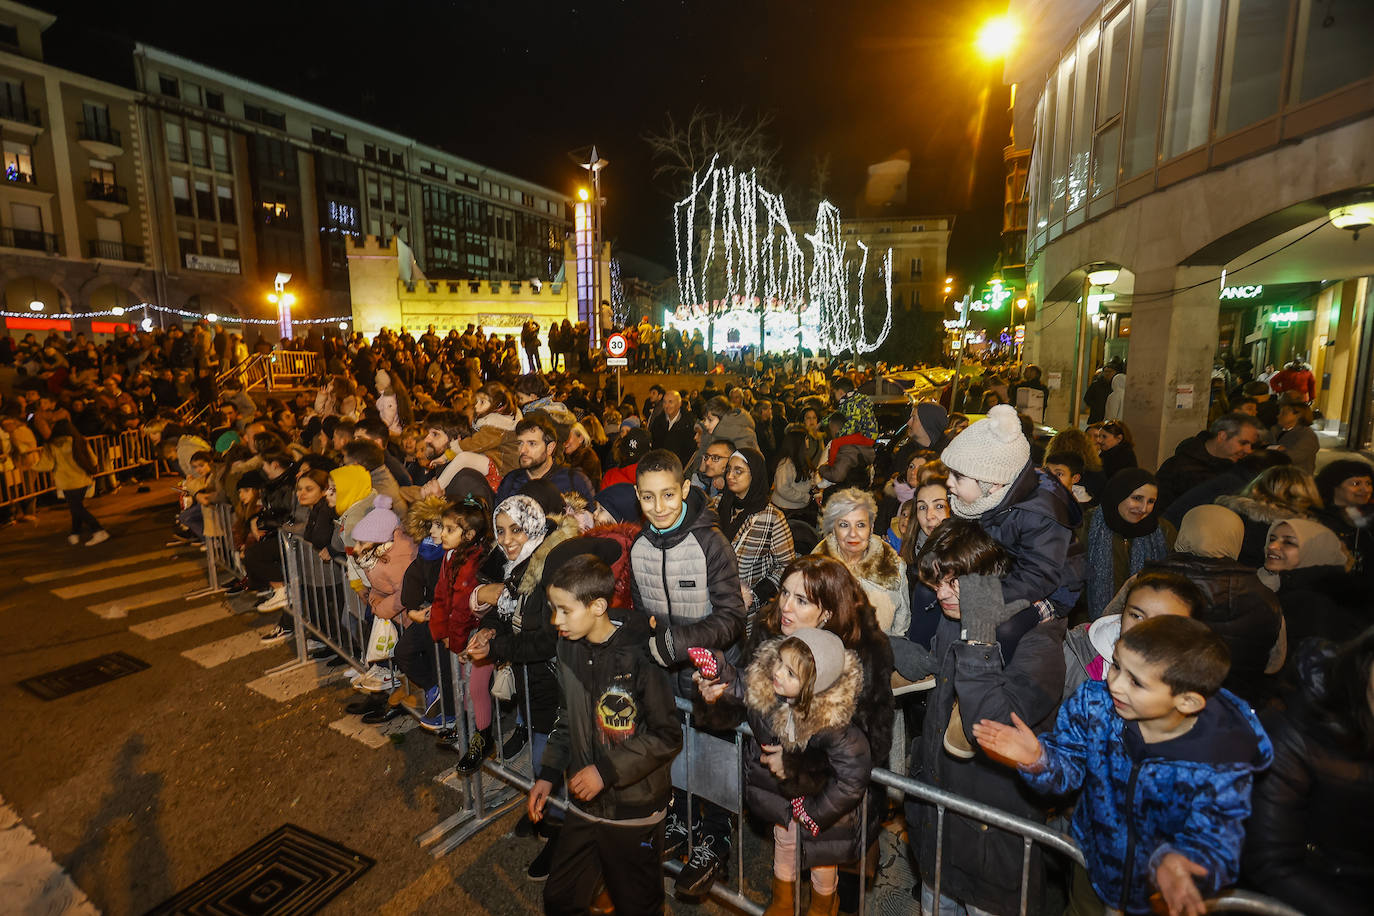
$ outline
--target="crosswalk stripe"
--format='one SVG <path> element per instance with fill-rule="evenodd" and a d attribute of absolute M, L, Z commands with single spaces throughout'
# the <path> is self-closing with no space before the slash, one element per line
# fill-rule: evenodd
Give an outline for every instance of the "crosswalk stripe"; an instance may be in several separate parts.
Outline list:
<path fill-rule="evenodd" d="M 373 749 L 379 749 L 391 743 L 390 735 L 403 734 L 415 728 L 419 724 L 413 716 L 407 714 L 391 721 L 377 726 L 362 724 L 360 716 L 346 716 L 331 723 L 329 727 Z"/>
<path fill-rule="evenodd" d="M 181 583 L 150 592 L 142 593 L 89 606 L 88 610 L 104 619 L 118 619 L 127 617 L 129 611 L 151 606 L 183 598 L 188 591 L 186 583 Z"/>
<path fill-rule="evenodd" d="M 52 589 L 53 594 L 64 600 L 77 597 L 81 597 L 126 586 L 133 585 L 197 571 L 204 568 L 202 563 L 187 561 L 161 566 L 109 578 L 100 577 L 93 580 L 61 588 Z"/>
<path fill-rule="evenodd" d="M 256 630 L 252 630 L 183 651 L 181 655 L 195 662 L 205 668 L 212 668 L 268 647 L 261 642 L 261 637 L 271 629 L 265 626 Z"/>
<path fill-rule="evenodd" d="M 264 676 L 248 683 L 248 688 L 278 702 L 286 702 L 328 683 L 343 678 L 343 668 L 328 668 L 321 660 L 312 664 L 291 668 Z"/>
<path fill-rule="evenodd" d="M 14 913 L 57 914 L 64 916 L 99 916 L 99 911 L 24 823 L 17 812 L 0 797 L 0 887 L 4 887 L 5 911 Z"/>
<path fill-rule="evenodd" d="M 219 603 L 192 609 L 128 627 L 130 631 L 149 640 L 159 639 L 222 619 L 234 616 L 233 611 Z"/>
<path fill-rule="evenodd" d="M 24 581 L 30 583 L 38 583 L 79 577 L 89 573 L 128 566 L 134 566 L 152 560 L 175 556 L 181 548 L 166 548 L 104 561 L 88 565 L 40 573 L 24 577 Z"/>

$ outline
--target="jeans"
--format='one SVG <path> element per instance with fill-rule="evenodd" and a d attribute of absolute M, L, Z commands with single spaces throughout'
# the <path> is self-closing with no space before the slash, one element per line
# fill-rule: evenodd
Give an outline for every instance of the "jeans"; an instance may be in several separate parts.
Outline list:
<path fill-rule="evenodd" d="M 101 524 L 89 510 L 85 508 L 83 502 L 86 492 L 85 488 L 76 490 L 63 490 L 62 494 L 67 503 L 71 517 L 71 534 L 80 535 L 84 526 L 93 534 L 103 529 Z"/>
<path fill-rule="evenodd" d="M 937 912 L 934 906 L 933 888 L 929 885 L 922 883 L 921 890 L 921 913 L 931 916 L 995 916 L 988 911 L 959 902 L 943 894 L 940 895 L 939 911 Z"/>
<path fill-rule="evenodd" d="M 204 518 L 202 506 L 198 503 L 194 503 L 178 514 L 178 522 L 192 534 L 198 540 L 202 540 L 204 536 Z"/>

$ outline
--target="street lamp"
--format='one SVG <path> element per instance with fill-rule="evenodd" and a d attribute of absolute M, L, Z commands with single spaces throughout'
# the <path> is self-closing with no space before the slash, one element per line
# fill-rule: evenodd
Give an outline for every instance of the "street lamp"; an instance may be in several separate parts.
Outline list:
<path fill-rule="evenodd" d="M 584 318 L 588 323 L 593 344 L 600 344 L 600 303 L 602 299 L 601 278 L 602 241 L 600 175 L 609 162 L 599 156 L 597 149 L 593 144 L 585 161 L 579 162 L 579 166 L 590 173 L 592 187 L 590 192 L 584 187 L 579 190 L 578 198 L 585 203 L 591 198 L 592 208 L 592 267 L 591 300 L 588 307 L 588 313 Z"/>
<path fill-rule="evenodd" d="M 278 272 L 274 279 L 274 292 L 268 294 L 267 299 L 270 303 L 277 305 L 280 336 L 283 341 L 291 337 L 292 327 L 290 311 L 292 306 L 296 301 L 296 297 L 285 290 L 285 286 L 292 279 L 292 273 Z"/>
<path fill-rule="evenodd" d="M 1106 262 L 1096 262 L 1087 266 L 1085 270 L 1081 298 L 1077 312 L 1074 364 L 1074 368 L 1070 393 L 1071 400 L 1070 415 L 1072 425 L 1077 427 L 1081 412 L 1081 395 L 1086 359 L 1084 351 L 1090 338 L 1085 332 L 1092 286 L 1106 287 L 1115 282 L 1120 272 L 1120 266 Z"/>
<path fill-rule="evenodd" d="M 1000 16 L 989 20 L 981 27 L 975 41 L 975 45 L 980 55 L 988 61 L 1004 58 L 1016 43 L 1019 34 L 1019 30 L 1014 20 L 1007 16 Z"/>

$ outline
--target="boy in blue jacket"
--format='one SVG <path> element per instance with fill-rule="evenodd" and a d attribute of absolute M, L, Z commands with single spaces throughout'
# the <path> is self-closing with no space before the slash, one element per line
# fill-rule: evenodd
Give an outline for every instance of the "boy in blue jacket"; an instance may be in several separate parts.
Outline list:
<path fill-rule="evenodd" d="M 1249 706 L 1220 686 L 1230 669 L 1226 643 L 1203 623 L 1185 617 L 1167 616 L 1145 620 L 1120 637 L 1106 682 L 1087 682 L 1061 706 L 1054 730 L 1039 739 L 1015 714 L 1011 726 L 985 719 L 972 726 L 975 739 L 991 755 L 1018 767 L 1024 781 L 1041 793 L 1062 794 L 1081 788 L 1070 831 L 1085 855 L 1086 869 L 1076 868 L 1069 914 L 1101 913 L 1105 907 L 1133 914 L 1151 913 L 1150 895 L 1157 887 L 1171 916 L 1203 916 L 1203 898 L 1236 881 L 1254 773 L 1267 767 L 1273 756 L 1272 745 Z"/>

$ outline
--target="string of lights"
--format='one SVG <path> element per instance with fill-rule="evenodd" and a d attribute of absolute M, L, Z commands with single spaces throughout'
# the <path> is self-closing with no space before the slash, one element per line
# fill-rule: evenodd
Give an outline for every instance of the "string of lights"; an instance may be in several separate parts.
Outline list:
<path fill-rule="evenodd" d="M 115 317 L 127 316 L 136 311 L 142 310 L 146 316 L 148 312 L 155 312 L 214 323 L 224 321 L 252 325 L 277 325 L 277 319 L 250 318 L 227 315 L 222 316 L 215 313 L 201 313 L 161 306 L 150 303 L 140 303 L 126 308 L 116 307 L 111 309 L 76 312 L 46 313 L 35 310 L 27 312 L 0 310 L 0 317 L 30 318 L 45 317 L 61 319 Z M 293 324 L 315 325 L 320 324 L 336 324 L 341 326 L 352 323 L 352 315 L 339 317 L 293 319 Z"/>

